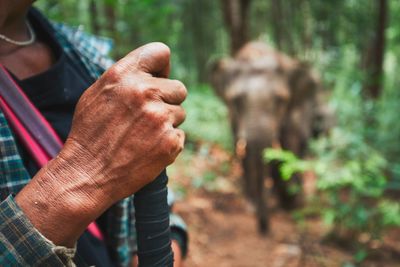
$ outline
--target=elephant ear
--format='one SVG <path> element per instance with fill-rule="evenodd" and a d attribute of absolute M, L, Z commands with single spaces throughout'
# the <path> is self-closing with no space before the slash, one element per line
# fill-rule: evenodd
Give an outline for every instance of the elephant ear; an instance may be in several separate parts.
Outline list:
<path fill-rule="evenodd" d="M 320 89 L 321 85 L 320 81 L 317 75 L 312 70 L 310 66 L 306 63 L 297 63 L 289 73 L 288 79 L 291 95 L 290 106 L 295 107 L 293 106 L 301 105 L 305 102 L 314 99 L 318 90 Z"/>
<path fill-rule="evenodd" d="M 328 104 L 328 100 L 330 96 L 328 90 L 319 90 L 316 95 L 315 108 L 316 111 L 314 115 L 313 128 L 313 137 L 318 137 L 318 136 L 327 134 L 331 128 L 332 130 L 336 123 L 336 118 L 332 108 Z"/>
<path fill-rule="evenodd" d="M 238 68 L 237 67 L 237 62 L 231 58 L 225 58 L 216 61 L 211 64 L 211 69 L 210 73 L 211 83 L 216 93 L 224 102 L 228 102 L 228 94 L 227 89 L 229 84 L 232 80 L 237 72 Z"/>
<path fill-rule="evenodd" d="M 328 132 L 335 124 L 335 117 L 333 112 L 328 105 L 328 96 L 326 90 L 324 90 L 319 77 L 311 68 L 307 63 L 300 63 L 290 72 L 289 81 L 291 92 L 290 108 L 295 108 L 304 105 L 311 105 L 313 111 L 312 114 L 311 130 L 314 137 Z"/>

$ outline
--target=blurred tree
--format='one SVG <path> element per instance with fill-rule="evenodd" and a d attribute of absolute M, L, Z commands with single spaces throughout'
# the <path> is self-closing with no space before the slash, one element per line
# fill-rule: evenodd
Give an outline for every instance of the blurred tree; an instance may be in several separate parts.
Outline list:
<path fill-rule="evenodd" d="M 221 0 L 221 4 L 223 12 L 226 27 L 229 33 L 231 42 L 231 54 L 234 55 L 245 43 L 249 41 L 249 31 L 248 27 L 249 23 L 249 16 L 248 16 L 251 0 Z"/>
<path fill-rule="evenodd" d="M 98 1 L 94 0 L 90 0 L 89 5 L 91 28 L 91 30 L 94 34 L 99 35 L 100 31 L 100 25 L 98 19 L 98 7 L 97 5 Z"/>
<path fill-rule="evenodd" d="M 116 35 L 115 32 L 116 27 L 117 23 L 117 17 L 116 10 L 115 6 L 116 2 L 115 0 L 106 0 L 105 3 L 104 7 L 105 11 L 105 28 L 109 35 L 114 37 Z M 94 14 L 92 14 L 92 17 L 96 15 Z"/>
<path fill-rule="evenodd" d="M 377 6 L 376 8 L 377 12 L 376 19 L 375 31 L 370 41 L 369 47 L 365 50 L 364 61 L 364 68 L 366 72 L 367 76 L 364 86 L 364 93 L 370 97 L 374 98 L 374 99 L 378 98 L 382 90 L 383 71 L 383 67 L 385 48 L 385 32 L 387 25 L 387 0 L 379 0 L 375 2 Z"/>
<path fill-rule="evenodd" d="M 200 83 L 204 83 L 208 81 L 208 74 L 206 66 L 211 57 L 218 49 L 218 44 L 221 38 L 221 35 L 219 30 L 221 23 L 220 9 L 217 2 L 213 0 L 204 0 L 202 1 L 183 1 L 181 14 L 183 23 L 182 33 L 185 33 L 180 36 L 180 44 L 183 62 L 189 65 L 191 61 L 196 73 L 197 69 L 197 81 Z"/>

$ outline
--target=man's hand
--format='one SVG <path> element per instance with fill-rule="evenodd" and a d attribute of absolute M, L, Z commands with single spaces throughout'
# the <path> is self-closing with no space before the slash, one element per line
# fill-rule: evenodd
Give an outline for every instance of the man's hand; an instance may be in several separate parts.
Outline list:
<path fill-rule="evenodd" d="M 184 121 L 185 113 L 180 105 L 186 97 L 186 88 L 180 81 L 168 80 L 170 51 L 164 44 L 152 43 L 137 49 L 115 64 L 94 84 L 84 93 L 77 105 L 70 134 L 61 153 L 38 173 L 30 183 L 17 195 L 16 200 L 25 213 L 39 231 L 57 245 L 72 245 L 88 224 L 115 202 L 134 193 L 151 181 L 168 165 L 172 163 L 183 148 L 184 134 L 182 130 L 176 128 Z"/>
<path fill-rule="evenodd" d="M 166 46 L 158 43 L 154 43 L 137 49 L 108 70 L 81 98 L 77 106 L 72 129 L 63 151 L 59 156 L 65 160 L 74 162 L 75 168 L 84 172 L 88 172 L 98 186 L 107 190 L 107 194 L 115 201 L 130 195 L 152 180 L 168 165 L 172 163 L 183 147 L 184 137 L 184 132 L 176 127 L 182 123 L 185 117 L 184 109 L 180 106 L 186 96 L 186 88 L 181 82 L 168 79 L 170 51 Z M 87 165 L 92 165 L 88 170 Z"/>

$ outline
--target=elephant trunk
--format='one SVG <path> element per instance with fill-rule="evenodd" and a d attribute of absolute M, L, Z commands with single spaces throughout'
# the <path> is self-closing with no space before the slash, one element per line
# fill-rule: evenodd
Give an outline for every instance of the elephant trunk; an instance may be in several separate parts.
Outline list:
<path fill-rule="evenodd" d="M 258 220 L 258 224 L 260 233 L 264 234 L 269 230 L 268 219 L 267 207 L 266 198 L 266 193 L 264 188 L 264 184 L 265 166 L 262 157 L 263 147 L 260 143 L 254 142 L 247 142 L 239 139 L 238 143 L 237 150 L 241 150 L 245 153 L 242 159 L 242 163 L 244 180 L 244 189 L 245 193 L 250 200 L 255 206 Z"/>

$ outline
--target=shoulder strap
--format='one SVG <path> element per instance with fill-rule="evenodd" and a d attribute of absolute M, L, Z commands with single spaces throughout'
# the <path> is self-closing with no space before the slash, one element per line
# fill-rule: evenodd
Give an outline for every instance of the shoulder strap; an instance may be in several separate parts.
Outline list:
<path fill-rule="evenodd" d="M 16 121 L 14 120 L 17 118 L 41 147 L 46 151 L 47 155 L 51 158 L 55 157 L 59 152 L 63 145 L 61 140 L 51 126 L 43 116 L 30 101 L 23 91 L 12 78 L 5 68 L 0 65 L 0 95 L 3 103 L 5 115 L 6 114 L 11 112 L 6 112 L 8 106 L 11 111 L 16 117 L 16 118 L 8 116 L 11 124 L 15 126 Z M 25 138 L 27 136 L 21 136 L 21 139 Z"/>

